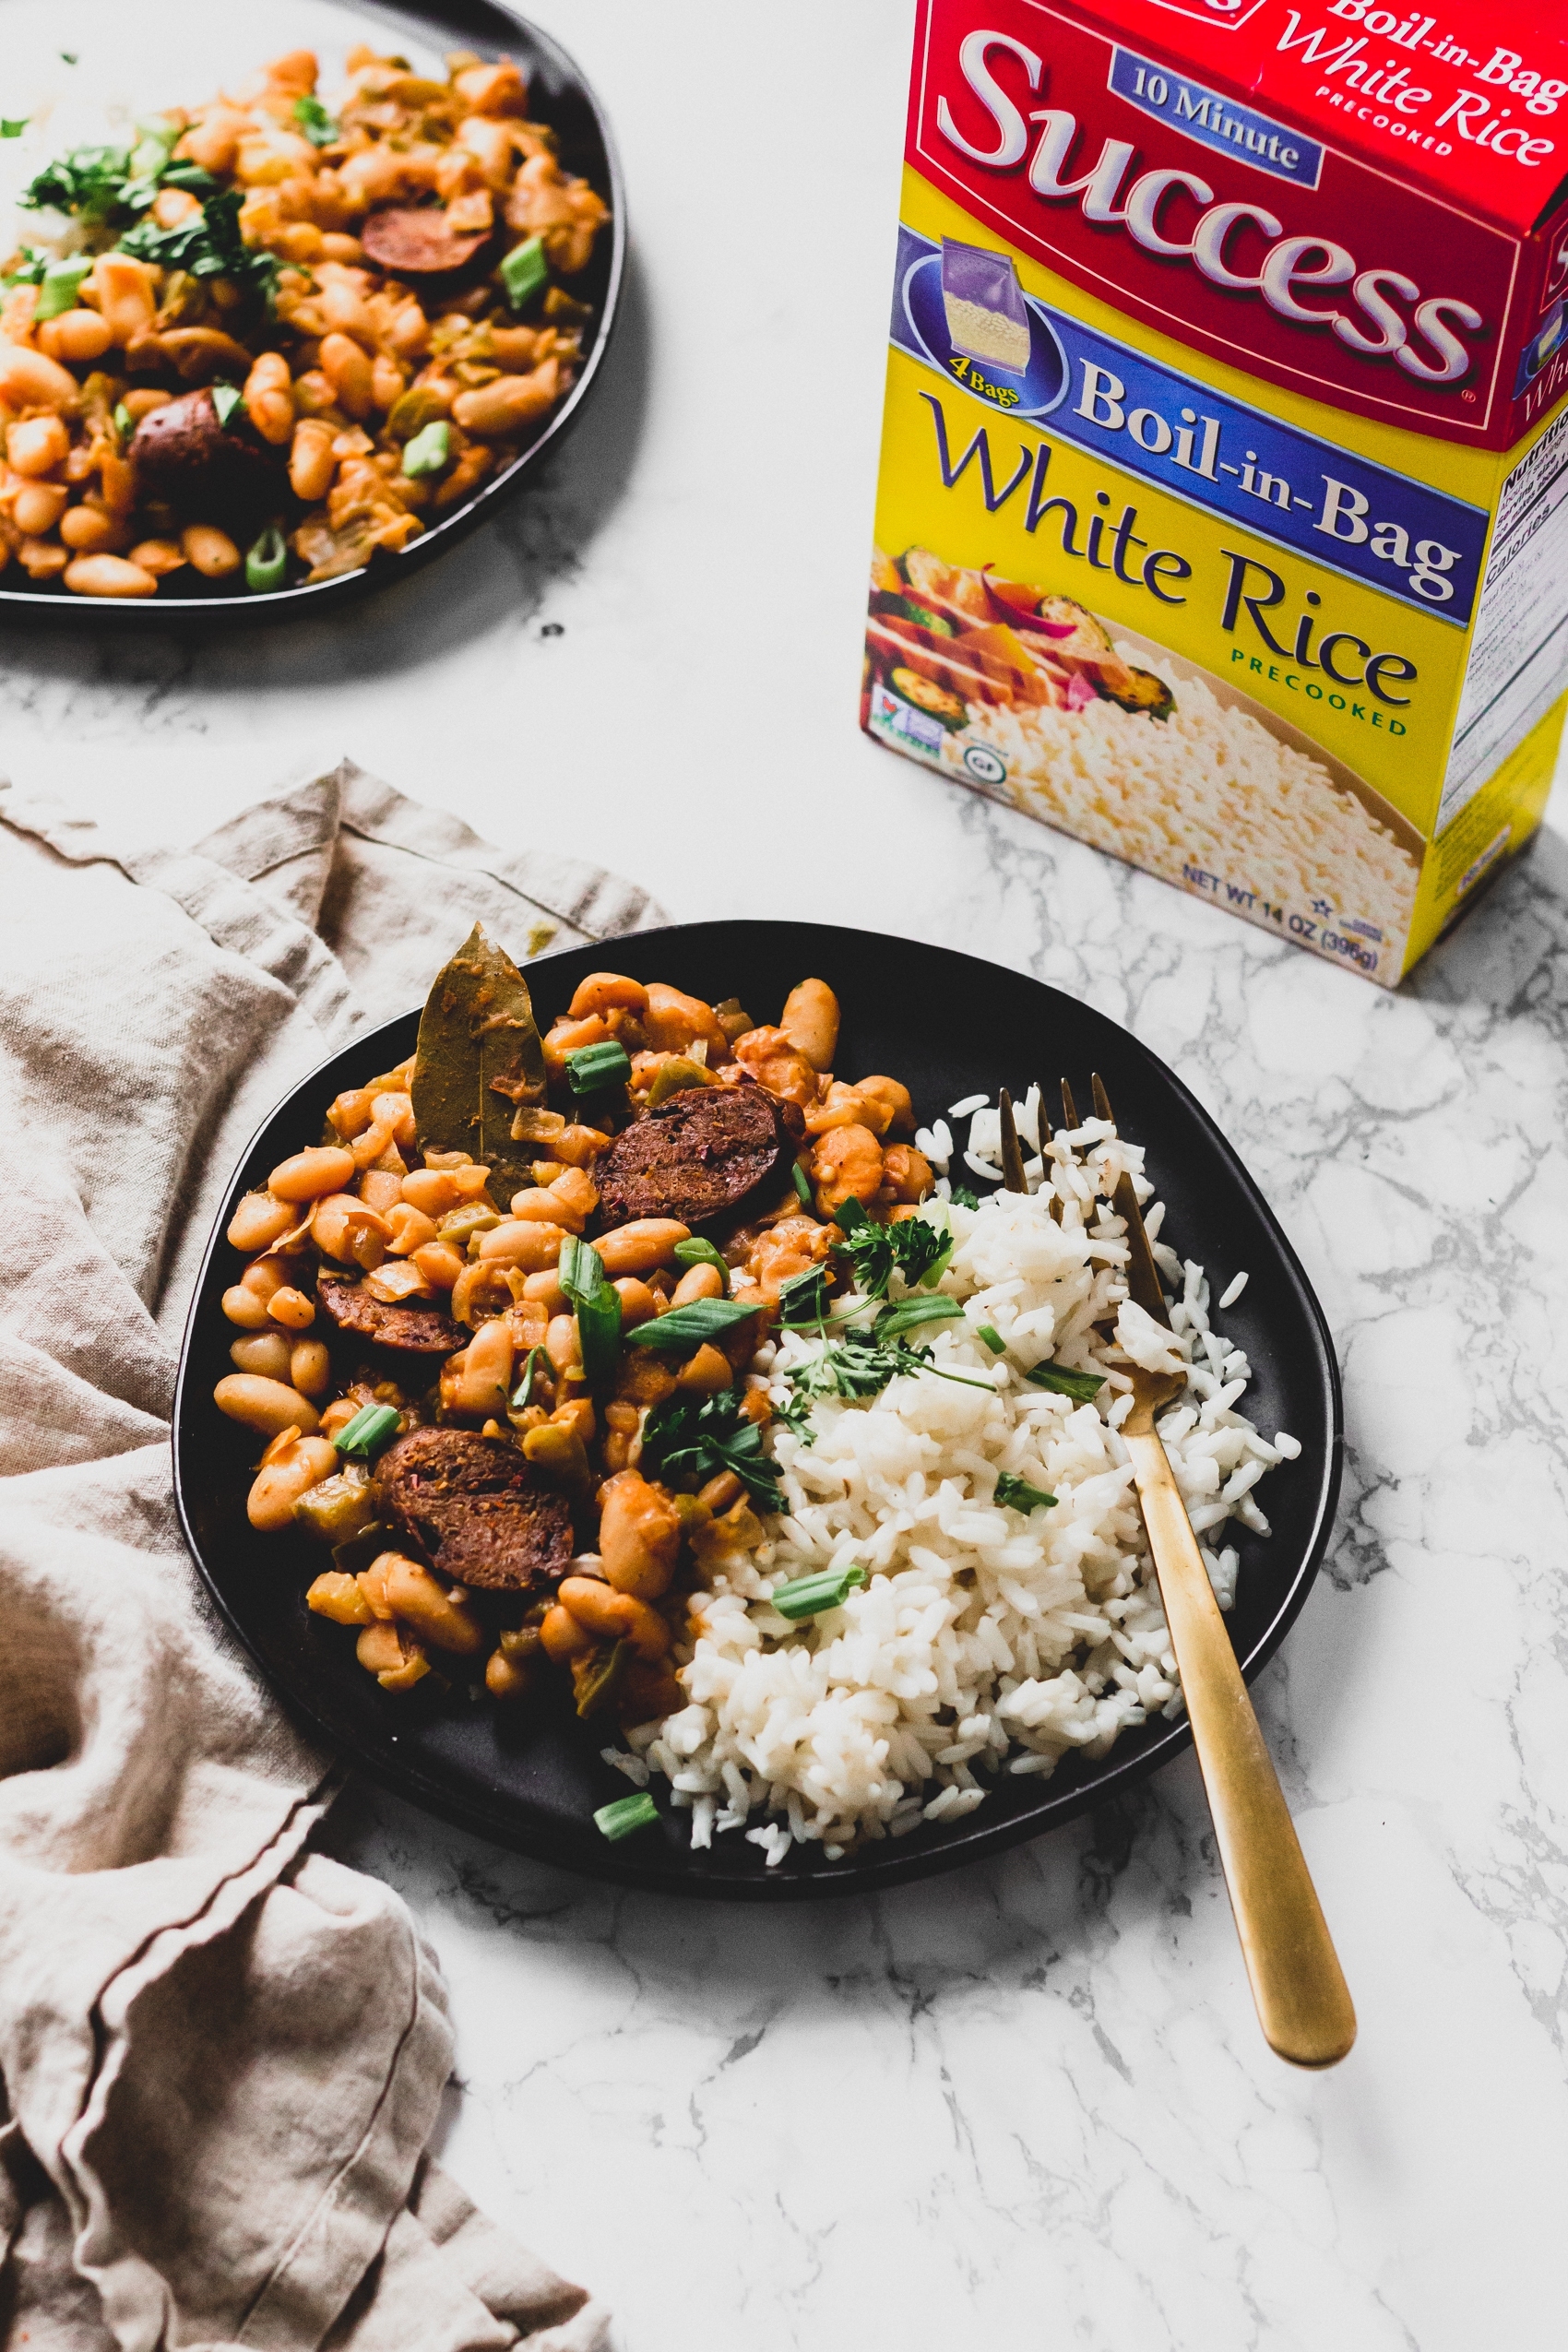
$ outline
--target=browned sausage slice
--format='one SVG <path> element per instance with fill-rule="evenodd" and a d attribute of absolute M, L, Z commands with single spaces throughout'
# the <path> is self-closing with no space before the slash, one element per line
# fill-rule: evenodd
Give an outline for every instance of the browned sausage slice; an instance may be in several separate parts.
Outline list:
<path fill-rule="evenodd" d="M 465 1346 L 471 1336 L 437 1307 L 413 1304 L 390 1304 L 375 1300 L 357 1282 L 323 1272 L 317 1277 L 316 1299 L 325 1315 L 339 1331 L 383 1348 L 420 1358 L 444 1358 Z"/>
<path fill-rule="evenodd" d="M 379 267 L 401 278 L 450 275 L 467 267 L 494 234 L 492 229 L 465 232 L 451 229 L 445 210 L 439 206 L 393 206 L 371 210 L 363 223 L 360 237 L 367 256 Z"/>
<path fill-rule="evenodd" d="M 142 418 L 129 450 L 141 496 L 168 503 L 181 514 L 244 532 L 283 505 L 288 493 L 281 457 L 236 416 L 226 425 L 220 422 L 209 389 L 203 388 L 181 395 Z"/>
<path fill-rule="evenodd" d="M 378 1466 L 377 1481 L 384 1511 L 414 1537 L 437 1570 L 465 1585 L 484 1589 L 526 1590 L 550 1586 L 565 1574 L 572 1553 L 571 1512 L 564 1497 L 538 1488 L 529 1467 L 515 1446 L 457 1429 L 422 1428 L 411 1431 L 390 1449 Z"/>
<path fill-rule="evenodd" d="M 637 1218 L 662 1216 L 696 1228 L 738 1207 L 761 1186 L 780 1176 L 792 1149 L 781 1107 L 759 1086 L 684 1090 L 624 1130 L 598 1165 L 596 1175 L 605 1228 Z"/>

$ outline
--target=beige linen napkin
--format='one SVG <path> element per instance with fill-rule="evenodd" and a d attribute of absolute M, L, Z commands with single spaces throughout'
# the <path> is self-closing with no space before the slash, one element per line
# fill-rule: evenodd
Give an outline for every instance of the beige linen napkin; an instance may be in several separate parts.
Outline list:
<path fill-rule="evenodd" d="M 39 2352 L 148 2352 L 243 2345 L 261 2352 L 486 2352 L 527 2337 L 531 2352 L 593 2352 L 606 2340 L 603 2310 L 493 2229 L 424 2154 L 452 2058 L 444 1987 L 400 1898 L 306 1847 L 332 1792 L 331 1762 L 292 1728 L 217 1619 L 184 1550 L 172 1509 L 167 1429 L 182 1324 L 207 1234 L 241 1149 L 277 1098 L 362 1025 L 410 1007 L 477 918 L 518 958 L 659 921 L 646 897 L 593 868 L 505 854 L 348 765 L 180 851 L 156 846 L 132 809 L 112 828 L 0 787 L 0 1191 L 9 1239 L 0 1249 L 0 2339 Z"/>

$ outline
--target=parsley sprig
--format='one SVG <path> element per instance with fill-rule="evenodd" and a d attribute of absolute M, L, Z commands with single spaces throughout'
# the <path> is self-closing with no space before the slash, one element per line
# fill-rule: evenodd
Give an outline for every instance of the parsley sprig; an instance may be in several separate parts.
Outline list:
<path fill-rule="evenodd" d="M 844 1237 L 832 1244 L 836 1253 L 849 1260 L 854 1269 L 855 1287 L 868 1298 L 885 1297 L 894 1271 L 900 1273 L 909 1288 L 933 1287 L 951 1258 L 953 1237 L 921 1216 L 880 1226 L 869 1217 L 861 1202 L 851 1196 L 835 1213 Z"/>
<path fill-rule="evenodd" d="M 763 1450 L 761 1430 L 743 1414 L 732 1391 L 721 1391 L 700 1401 L 680 1395 L 652 1408 L 643 1425 L 641 1460 L 645 1474 L 691 1479 L 700 1484 L 727 1470 L 735 1474 L 753 1502 L 772 1512 L 779 1509 L 779 1466 Z"/>
<path fill-rule="evenodd" d="M 199 215 L 164 230 L 146 220 L 121 238 L 119 250 L 168 269 L 184 270 L 198 279 L 221 276 L 234 282 L 244 293 L 270 303 L 276 289 L 279 266 L 277 256 L 263 248 L 245 245 L 239 226 L 242 199 L 237 190 L 225 190 L 208 198 Z"/>

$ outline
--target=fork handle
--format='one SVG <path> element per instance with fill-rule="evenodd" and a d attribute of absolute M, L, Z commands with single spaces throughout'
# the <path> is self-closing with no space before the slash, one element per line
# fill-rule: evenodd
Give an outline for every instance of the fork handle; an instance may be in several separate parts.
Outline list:
<path fill-rule="evenodd" d="M 1346 2057 L 1357 2034 L 1353 2005 L 1305 1860 L 1161 1439 L 1152 1429 L 1136 1435 L 1123 1430 L 1133 1467 L 1229 1893 L 1260 2023 L 1267 2042 L 1280 2057 L 1301 2067 L 1327 2067 Z"/>

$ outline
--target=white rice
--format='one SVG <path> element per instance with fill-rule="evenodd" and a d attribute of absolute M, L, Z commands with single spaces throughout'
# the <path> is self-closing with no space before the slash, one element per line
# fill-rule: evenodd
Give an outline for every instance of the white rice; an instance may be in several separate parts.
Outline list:
<path fill-rule="evenodd" d="M 922 1373 L 898 1377 L 870 1402 L 817 1401 L 811 1444 L 774 1423 L 785 1509 L 754 1555 L 731 1554 L 693 1614 L 697 1634 L 677 1653 L 687 1707 L 630 1734 L 628 1744 L 692 1813 L 692 1844 L 739 1828 L 777 1865 L 796 1844 L 820 1844 L 828 1855 L 981 1807 L 998 1774 L 1048 1775 L 1075 1748 L 1100 1757 L 1127 1726 L 1181 1712 L 1178 1680 L 1119 1421 L 1132 1406 L 1125 1356 L 1109 1334 L 1126 1312 L 1124 1228 L 1108 1200 L 1123 1166 L 1146 1199 L 1141 1150 L 1092 1121 L 1050 1146 L 1046 1189 L 925 1212 L 951 1219 L 956 1249 L 940 1289 L 964 1304 L 963 1319 L 922 1327 L 936 1365 L 980 1386 Z M 1156 1245 L 1177 1290 L 1167 1343 L 1188 1371 L 1187 1388 L 1159 1424 L 1221 1607 L 1232 1602 L 1239 1555 L 1215 1539 L 1230 1518 L 1268 1534 L 1253 1490 L 1268 1467 L 1301 1451 L 1293 1437 L 1268 1443 L 1238 1408 L 1251 1367 L 1211 1326 L 1205 1270 Z M 794 1624 L 770 1608 L 768 1596 L 786 1581 L 857 1562 L 868 1574 L 839 1609 Z M 1028 1384 L 1021 1373 L 1043 1360 L 1105 1377 L 1092 1405 Z M 778 1402 L 793 1394 L 783 1375 L 811 1359 L 818 1340 L 789 1333 L 757 1358 Z M 1056 1495 L 1055 1507 L 1027 1514 L 994 1503 L 1002 1470 Z M 969 1152 L 990 1169 L 998 1114 L 976 1110 Z M 1033 1144 L 1038 1099 L 1030 1090 L 1018 1115 Z M 1008 1345 L 1002 1359 L 978 1336 L 985 1324 Z"/>
<path fill-rule="evenodd" d="M 1277 932 L 1298 916 L 1294 936 L 1327 954 L 1317 936 L 1330 918 L 1351 925 L 1367 946 L 1380 946 L 1378 970 L 1397 972 L 1414 907 L 1418 870 L 1399 841 L 1352 793 L 1336 790 L 1324 766 L 1285 742 L 1248 711 L 1223 706 L 1201 680 L 1182 680 L 1141 651 L 1123 646 L 1125 659 L 1159 671 L 1175 695 L 1175 708 L 1159 722 L 1101 699 L 1075 711 L 969 705 L 968 724 L 953 743 L 983 742 L 1004 757 L 1008 789 L 1018 807 L 1091 844 Z"/>

